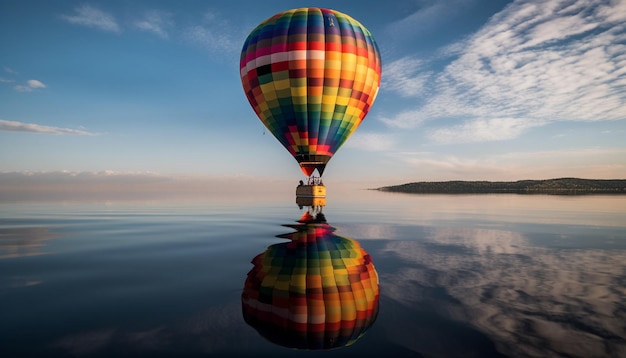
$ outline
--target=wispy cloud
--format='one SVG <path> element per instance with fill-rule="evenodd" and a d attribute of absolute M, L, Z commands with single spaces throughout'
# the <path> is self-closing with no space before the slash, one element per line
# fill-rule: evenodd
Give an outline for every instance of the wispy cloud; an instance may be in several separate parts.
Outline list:
<path fill-rule="evenodd" d="M 18 74 L 16 71 L 10 68 L 5 66 L 4 68 L 4 72 L 8 74 L 9 74 L 10 77 L 12 77 Z M 11 78 L 6 78 L 0 77 L 0 83 L 11 83 L 15 82 L 15 80 Z"/>
<path fill-rule="evenodd" d="M 582 148 L 580 149 L 571 149 L 544 151 L 512 152 L 478 156 L 474 155 L 468 157 L 461 155 L 453 155 L 430 152 L 409 152 L 397 153 L 393 156 L 405 165 L 419 170 L 420 176 L 423 180 L 448 180 L 456 178 L 467 180 L 492 180 L 496 178 L 500 180 L 542 179 L 569 176 L 573 177 L 594 178 L 622 178 L 626 169 L 626 149 L 620 148 Z"/>
<path fill-rule="evenodd" d="M 38 80 L 29 80 L 23 85 L 15 85 L 14 89 L 19 92 L 30 92 L 36 89 L 45 88 L 47 88 L 45 84 Z"/>
<path fill-rule="evenodd" d="M 169 39 L 170 36 L 169 33 L 174 26 L 174 22 L 171 13 L 163 11 L 157 10 L 152 10 L 147 12 L 141 20 L 135 21 L 134 26 L 139 29 L 147 32 L 152 33 L 163 39 Z"/>
<path fill-rule="evenodd" d="M 221 56 L 228 55 L 237 55 L 245 37 L 245 31 L 240 27 L 234 26 L 217 12 L 211 10 L 202 15 L 200 21 L 177 26 L 173 13 L 166 11 L 153 9 L 145 12 L 140 16 L 131 15 L 122 23 L 127 23 L 135 29 L 156 35 L 162 39 L 169 39 L 176 36 L 189 44 L 207 49 L 210 53 Z M 115 15 L 107 12 L 91 5 L 85 4 L 74 9 L 72 14 L 61 15 L 62 19 L 70 23 L 114 33 L 122 33 L 122 28 Z"/>
<path fill-rule="evenodd" d="M 537 1 L 516 1 L 497 14 L 479 31 L 454 47 L 459 55 L 440 72 L 432 75 L 426 83 L 419 71 L 428 65 L 416 60 L 400 59 L 384 67 L 395 80 L 393 85 L 382 89 L 393 91 L 404 96 L 420 96 L 424 104 L 382 120 L 388 125 L 403 128 L 414 128 L 427 121 L 436 126 L 438 120 L 446 120 L 446 125 L 453 119 L 460 119 L 465 122 L 434 130 L 433 139 L 440 141 L 446 136 L 467 141 L 486 141 L 515 138 L 531 127 L 557 121 L 599 121 L 626 119 L 626 26 L 626 1 L 613 1 L 609 4 L 588 0 L 568 1 L 561 0 Z"/>
<path fill-rule="evenodd" d="M 345 144 L 346 147 L 358 148 L 362 150 L 369 151 L 384 151 L 392 149 L 395 143 L 393 136 L 388 134 L 365 132 L 356 132 Z"/>
<path fill-rule="evenodd" d="M 408 16 L 388 26 L 387 31 L 391 35 L 395 37 L 403 37 L 407 39 L 415 38 L 419 36 L 436 31 L 446 26 L 452 17 L 461 13 L 474 1 L 462 0 L 450 0 L 446 1 L 428 0 L 414 1 L 412 6 L 416 6 L 415 11 Z"/>
<path fill-rule="evenodd" d="M 422 60 L 406 57 L 391 63 L 384 68 L 381 87 L 388 91 L 393 91 L 404 97 L 413 97 L 422 95 L 428 78 L 432 75 L 431 71 L 426 70 Z"/>
<path fill-rule="evenodd" d="M 435 129 L 429 133 L 429 137 L 435 142 L 444 144 L 463 143 L 509 140 L 517 137 L 521 135 L 531 128 L 543 125 L 543 121 L 532 121 L 522 118 L 480 118 L 473 119 L 461 124 L 448 127 L 443 127 Z"/>
<path fill-rule="evenodd" d="M 508 174 L 506 171 L 494 164 L 496 162 L 491 158 L 467 158 L 451 155 L 445 155 L 428 152 L 403 152 L 392 155 L 397 159 L 410 168 L 415 168 L 419 169 L 419 177 L 423 180 L 436 180 L 462 178 L 469 180 L 480 180 L 485 178 L 500 177 L 504 174 Z"/>
<path fill-rule="evenodd" d="M 114 16 L 104 11 L 90 5 L 85 4 L 75 8 L 73 15 L 62 15 L 61 18 L 70 23 L 84 26 L 98 29 L 104 31 L 116 33 L 121 33 L 121 28 Z"/>
<path fill-rule="evenodd" d="M 212 11 L 208 11 L 204 16 L 202 24 L 188 27 L 184 32 L 184 36 L 188 42 L 204 48 L 214 54 L 225 54 L 232 55 L 236 54 L 240 51 L 240 47 L 244 40 L 245 34 L 242 30 L 235 27 L 223 18 L 216 12 Z"/>
<path fill-rule="evenodd" d="M 20 92 L 32 92 L 33 90 L 46 88 L 47 87 L 41 80 L 31 79 L 16 85 L 12 87 L 14 90 Z M 18 77 L 18 72 L 11 68 L 5 66 L 4 70 L 8 75 L 9 78 L 0 77 L 0 83 L 15 83 L 16 81 L 15 77 Z"/>
<path fill-rule="evenodd" d="M 17 121 L 0 120 L 0 131 L 21 132 L 25 132 L 45 134 L 61 135 L 65 134 L 72 135 L 96 135 L 93 133 L 81 130 L 49 126 L 42 125 L 30 123 L 17 122 Z"/>

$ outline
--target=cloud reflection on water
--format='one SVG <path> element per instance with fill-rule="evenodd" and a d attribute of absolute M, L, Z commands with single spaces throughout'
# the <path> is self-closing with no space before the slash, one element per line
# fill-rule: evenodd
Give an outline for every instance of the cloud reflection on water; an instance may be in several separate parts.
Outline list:
<path fill-rule="evenodd" d="M 41 227 L 16 227 L 14 228 L 8 227 L 6 228 L 0 228 L 0 259 L 14 258 L 28 256 L 41 255 L 47 253 L 41 249 L 47 246 L 46 241 L 52 239 L 61 237 L 62 235 L 58 233 L 51 232 L 49 228 Z"/>
<path fill-rule="evenodd" d="M 547 248 L 534 245 L 527 235 L 516 232 L 475 228 L 432 228 L 425 230 L 423 239 L 412 241 L 388 241 L 383 251 L 400 260 L 396 270 L 381 276 L 382 293 L 403 305 L 418 308 L 428 301 L 436 307 L 437 313 L 450 319 L 469 323 L 492 338 L 500 352 L 512 356 L 546 357 L 552 356 L 593 357 L 613 357 L 626 356 L 626 313 L 624 309 L 626 296 L 626 251 L 620 250 Z M 443 289 L 445 293 L 436 297 L 429 293 L 435 289 Z"/>

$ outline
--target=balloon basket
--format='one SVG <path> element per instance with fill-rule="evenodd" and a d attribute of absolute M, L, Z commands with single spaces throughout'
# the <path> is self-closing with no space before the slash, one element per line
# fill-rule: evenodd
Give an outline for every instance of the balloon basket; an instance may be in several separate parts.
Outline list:
<path fill-rule="evenodd" d="M 305 184 L 301 183 L 296 189 L 296 202 L 299 207 L 322 207 L 326 205 L 326 187 L 321 183 L 317 182 L 312 184 Z"/>
<path fill-rule="evenodd" d="M 296 197 L 307 198 L 326 198 L 326 187 L 323 185 L 299 185 L 296 190 Z"/>

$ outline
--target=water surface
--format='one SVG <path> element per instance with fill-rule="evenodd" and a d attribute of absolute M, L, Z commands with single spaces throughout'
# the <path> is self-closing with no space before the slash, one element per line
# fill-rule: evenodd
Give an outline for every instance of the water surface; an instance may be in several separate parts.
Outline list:
<path fill-rule="evenodd" d="M 626 198 L 621 196 L 415 195 L 358 190 L 334 194 L 330 189 L 326 205 L 307 219 L 308 207 L 299 208 L 290 194 L 262 201 L 253 198 L 188 200 L 0 202 L 0 352 L 3 357 L 221 356 L 343 356 L 347 354 L 427 357 L 626 357 Z M 241 296 L 251 277 L 265 277 L 264 292 L 254 318 L 246 317 Z M 354 268 L 363 274 L 376 275 L 380 287 L 363 286 L 353 273 L 347 286 L 339 275 Z M 308 288 L 303 296 L 296 296 L 299 285 L 318 277 L 321 289 Z M 288 243 L 309 239 L 323 246 L 287 248 Z M 326 307 L 327 314 L 313 313 L 313 307 Z M 370 304 L 369 311 L 355 308 L 363 302 Z M 252 263 L 257 257 L 266 258 L 265 264 Z M 300 324 L 279 328 L 289 320 Z"/>

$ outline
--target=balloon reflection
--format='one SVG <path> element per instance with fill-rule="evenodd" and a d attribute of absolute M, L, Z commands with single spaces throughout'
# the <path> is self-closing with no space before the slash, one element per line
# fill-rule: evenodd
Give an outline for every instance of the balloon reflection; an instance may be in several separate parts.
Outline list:
<path fill-rule="evenodd" d="M 334 228 L 327 223 L 319 205 L 308 209 L 294 225 L 284 225 L 297 231 L 277 236 L 291 241 L 273 245 L 252 260 L 254 266 L 247 276 L 242 295 L 242 310 L 245 321 L 269 341 L 286 347 L 300 349 L 331 349 L 350 345 L 360 338 L 375 320 L 378 312 L 379 290 L 378 276 L 370 256 L 357 241 L 336 235 Z"/>

